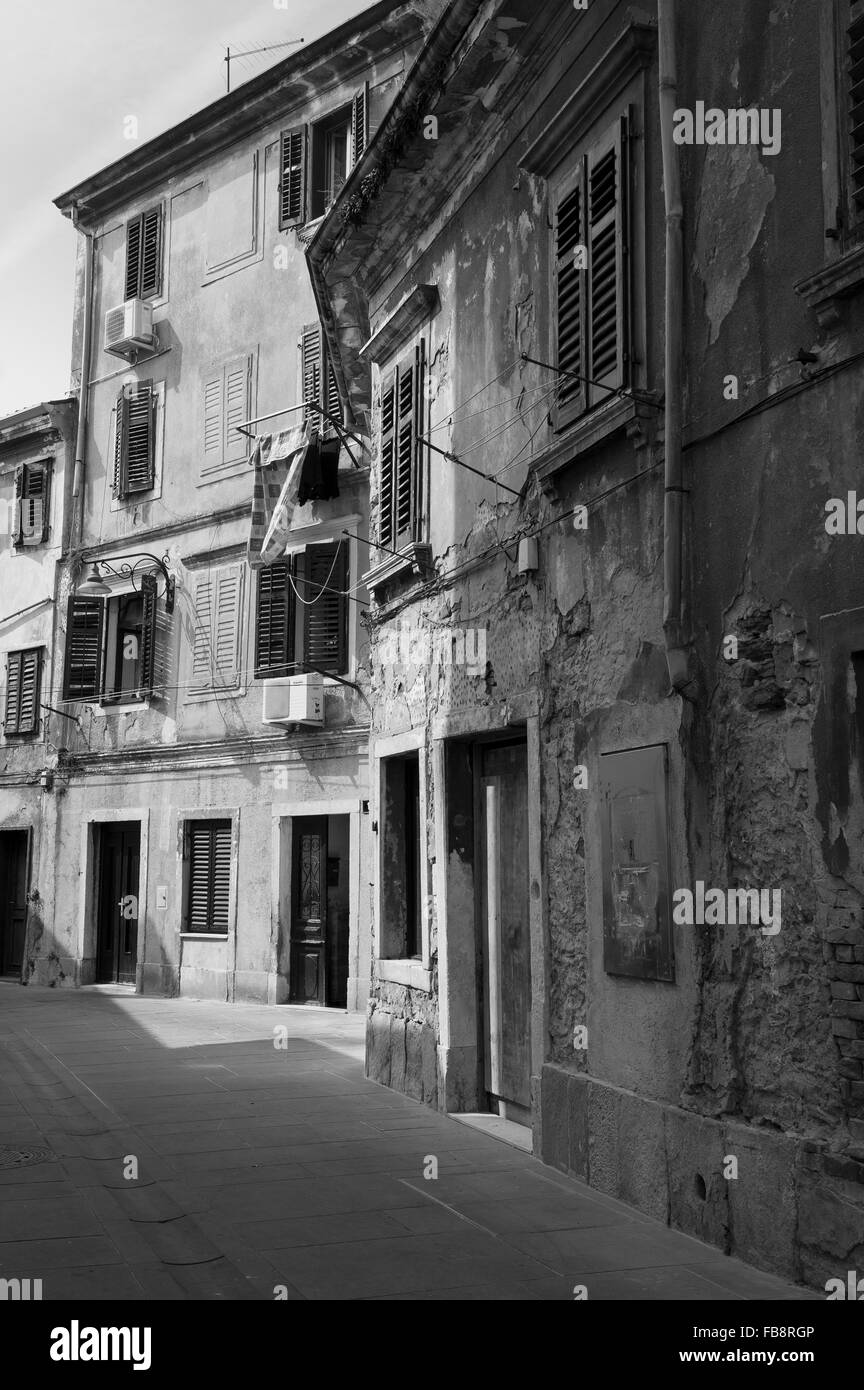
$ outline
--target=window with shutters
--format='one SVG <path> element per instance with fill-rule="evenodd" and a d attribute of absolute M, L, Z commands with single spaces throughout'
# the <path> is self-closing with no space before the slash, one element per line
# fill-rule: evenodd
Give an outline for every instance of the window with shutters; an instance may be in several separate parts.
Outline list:
<path fill-rule="evenodd" d="M 379 544 L 390 551 L 424 540 L 424 451 L 421 442 L 423 431 L 423 397 L 424 344 L 420 342 L 383 380 L 381 394 L 381 442 L 380 451 L 377 537 Z"/>
<path fill-rule="evenodd" d="M 381 760 L 381 833 L 382 879 L 380 937 L 380 955 L 386 959 L 422 959 L 421 911 L 422 885 L 421 862 L 420 755 L 416 750 Z"/>
<path fill-rule="evenodd" d="M 67 611 L 66 645 L 63 699 L 107 706 L 143 702 L 158 692 L 154 689 L 157 631 L 157 581 L 153 575 L 143 574 L 139 591 L 122 592 L 110 598 L 71 596 Z"/>
<path fill-rule="evenodd" d="M 15 506 L 13 542 L 16 548 L 36 547 L 48 539 L 51 471 L 51 461 L 43 460 L 18 466 L 15 471 Z"/>
<path fill-rule="evenodd" d="M 257 678 L 288 676 L 310 668 L 333 674 L 344 674 L 348 668 L 348 546 L 343 540 L 308 546 L 305 551 L 258 571 L 255 674 Z"/>
<path fill-rule="evenodd" d="M 209 570 L 197 576 L 194 591 L 191 692 L 196 693 L 236 690 L 242 683 L 241 655 L 243 579 L 244 567 L 238 563 L 215 570 Z"/>
<path fill-rule="evenodd" d="M 629 245 L 627 151 L 627 115 L 621 115 L 595 140 L 587 145 L 552 191 L 553 233 L 553 361 L 560 370 L 554 420 L 559 431 L 583 415 L 613 399 L 618 388 L 628 385 L 631 356 L 629 344 Z"/>
<path fill-rule="evenodd" d="M 123 500 L 154 489 L 155 483 L 157 400 L 157 390 L 152 381 L 141 381 L 125 386 L 116 400 L 114 421 L 113 495 L 117 499 Z"/>
<path fill-rule="evenodd" d="M 368 84 L 364 84 L 349 102 L 312 126 L 300 126 L 284 131 L 280 141 L 279 223 L 281 230 L 322 217 L 338 196 L 351 171 L 362 155 L 369 138 L 369 114 Z"/>
<path fill-rule="evenodd" d="M 126 247 L 125 284 L 124 298 L 128 300 L 136 297 L 153 298 L 160 294 L 162 277 L 162 226 L 163 214 L 161 205 L 141 214 L 127 223 Z"/>
<path fill-rule="evenodd" d="M 848 243 L 860 241 L 864 230 L 864 0 L 841 0 L 838 9 L 838 57 L 841 184 L 841 198 L 836 219 L 841 240 Z"/>
<path fill-rule="evenodd" d="M 25 736 L 38 734 L 40 725 L 40 695 L 43 648 L 7 652 L 6 661 L 6 688 L 4 730 L 5 735 Z"/>
<path fill-rule="evenodd" d="M 253 357 L 250 353 L 214 365 L 205 375 L 202 394 L 203 415 L 202 434 L 202 479 L 228 466 L 245 462 L 249 448 L 249 439 L 236 428 L 251 417 Z"/>
<path fill-rule="evenodd" d="M 183 928 L 186 933 L 205 933 L 228 934 L 231 903 L 231 883 L 233 852 L 233 831 L 231 819 L 192 819 L 184 822 L 185 904 Z"/>
<path fill-rule="evenodd" d="M 326 416 L 318 410 L 310 409 L 304 417 L 304 422 L 325 439 L 337 438 L 337 432 L 330 420 L 335 420 L 341 425 L 343 417 L 339 390 L 334 370 L 328 355 L 322 326 L 316 322 L 304 325 L 301 333 L 300 348 L 302 399 L 306 402 L 313 402 L 326 411 Z"/>

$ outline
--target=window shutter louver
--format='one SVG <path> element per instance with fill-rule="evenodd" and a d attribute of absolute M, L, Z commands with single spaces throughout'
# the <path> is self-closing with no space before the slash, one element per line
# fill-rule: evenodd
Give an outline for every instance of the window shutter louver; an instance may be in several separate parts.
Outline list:
<path fill-rule="evenodd" d="M 141 263 L 140 291 L 141 297 L 155 297 L 160 291 L 161 245 L 161 207 L 144 214 L 143 221 Z"/>
<path fill-rule="evenodd" d="M 305 219 L 306 149 L 307 140 L 306 128 L 302 126 L 282 133 L 281 137 L 280 158 L 280 214 L 279 225 L 281 230 L 302 223 Z"/>
<path fill-rule="evenodd" d="M 864 5 L 854 0 L 850 5 L 846 60 L 847 76 L 847 120 L 849 159 L 849 214 L 852 227 L 864 219 Z"/>
<path fill-rule="evenodd" d="M 195 587 L 194 610 L 195 622 L 193 644 L 192 689 L 206 689 L 211 684 L 211 647 L 213 587 L 211 579 L 198 579 Z"/>
<path fill-rule="evenodd" d="M 226 364 L 224 371 L 224 412 L 225 424 L 224 457 L 225 462 L 245 459 L 248 441 L 236 428 L 248 418 L 250 411 L 249 401 L 250 393 L 251 361 L 248 355 Z"/>
<path fill-rule="evenodd" d="M 7 657 L 6 682 L 6 701 L 4 727 L 6 735 L 18 733 L 18 720 L 21 684 L 21 672 L 23 652 L 8 652 Z"/>
<path fill-rule="evenodd" d="M 418 445 L 417 436 L 419 432 L 419 393 L 421 381 L 421 350 L 419 346 L 397 368 L 397 391 L 396 404 L 398 419 L 396 435 L 396 447 L 394 489 L 394 527 L 396 548 L 417 539 L 417 520 L 419 508 Z"/>
<path fill-rule="evenodd" d="M 139 217 L 127 223 L 126 250 L 126 267 L 124 300 L 128 300 L 138 296 L 140 277 L 142 221 Z"/>
<path fill-rule="evenodd" d="M 576 263 L 576 247 L 585 246 L 584 219 L 584 171 L 581 162 L 574 183 L 558 197 L 555 215 L 555 269 L 554 292 L 556 312 L 556 366 L 577 375 L 560 377 L 558 381 L 557 410 L 559 421 L 565 412 L 570 418 L 585 411 L 587 399 L 584 381 L 577 379 L 586 375 L 584 346 L 587 269 L 578 269 Z"/>
<path fill-rule="evenodd" d="M 383 546 L 392 547 L 394 538 L 393 522 L 396 404 L 396 373 L 392 372 L 382 388 L 381 421 L 381 453 L 378 538 Z"/>
<path fill-rule="evenodd" d="M 304 325 L 301 334 L 301 365 L 303 400 L 323 405 L 321 384 L 322 380 L 323 345 L 320 323 L 316 323 Z M 316 410 L 306 410 L 303 422 L 314 430 L 319 431 L 324 419 Z"/>
<path fill-rule="evenodd" d="M 115 404 L 114 427 L 114 446 L 112 491 L 115 498 L 122 496 L 122 481 L 123 469 L 122 462 L 124 451 L 124 438 L 128 432 L 128 403 L 124 390 L 118 397 Z"/>
<path fill-rule="evenodd" d="M 128 391 L 124 416 L 124 431 L 121 461 L 121 496 L 152 489 L 154 483 L 155 435 L 155 399 L 152 382 L 139 383 Z"/>
<path fill-rule="evenodd" d="M 304 607 L 304 641 L 303 664 L 340 674 L 347 668 L 347 600 L 343 593 L 347 587 L 347 547 L 340 542 L 330 544 L 308 546 L 305 555 L 305 590 L 302 597 L 312 605 Z"/>
<path fill-rule="evenodd" d="M 625 184 L 623 174 L 623 120 L 588 154 L 588 207 L 590 283 L 590 366 L 587 374 L 595 382 L 612 388 L 624 385 L 625 294 L 624 282 L 625 230 L 624 226 Z M 608 392 L 596 391 L 596 386 L 592 391 L 592 398 L 598 405 L 610 397 Z"/>
<path fill-rule="evenodd" d="M 233 685 L 239 683 L 239 654 L 238 650 L 241 578 L 239 567 L 234 567 L 218 576 L 216 587 L 216 628 L 214 646 L 215 668 L 221 683 Z"/>
<path fill-rule="evenodd" d="M 205 461 L 216 462 L 221 461 L 223 440 L 222 406 L 223 392 L 223 374 L 220 370 L 218 375 L 206 380 L 204 386 L 204 411 L 203 444 Z"/>
<path fill-rule="evenodd" d="M 155 663 L 157 603 L 157 582 L 154 576 L 145 573 L 140 581 L 143 598 L 143 616 L 141 634 L 139 677 L 139 694 L 143 699 L 152 695 Z"/>
<path fill-rule="evenodd" d="M 102 636 L 104 612 L 104 601 L 100 598 L 85 598 L 71 597 L 67 611 L 66 658 L 64 681 L 64 699 L 88 701 L 99 698 L 101 681 Z"/>
<path fill-rule="evenodd" d="M 255 664 L 257 677 L 292 675 L 294 659 L 295 596 L 289 580 L 289 567 L 293 565 L 293 560 L 259 568 L 258 583 L 256 625 L 256 655 Z"/>
<path fill-rule="evenodd" d="M 227 932 L 229 920 L 230 884 L 232 849 L 232 827 L 230 821 L 193 821 L 187 823 L 187 841 L 189 849 L 189 890 L 187 918 L 187 930 L 191 932 Z"/>
<path fill-rule="evenodd" d="M 240 684 L 239 642 L 242 587 L 242 566 L 236 565 L 197 580 L 195 591 L 195 624 L 192 667 L 192 688 L 198 690 L 224 687 Z"/>
<path fill-rule="evenodd" d="M 14 528 L 13 543 L 18 546 L 22 543 L 24 527 L 24 516 L 23 512 L 27 470 L 24 464 L 16 466 L 14 478 L 14 490 L 15 512 L 13 523 Z"/>
<path fill-rule="evenodd" d="M 21 669 L 17 725 L 16 732 L 20 734 L 35 733 L 38 727 L 38 708 L 41 653 L 38 649 L 20 653 L 21 659 Z"/>
<path fill-rule="evenodd" d="M 352 100 L 351 137 L 352 167 L 357 164 L 362 155 L 368 141 L 368 83 L 364 83 Z"/>

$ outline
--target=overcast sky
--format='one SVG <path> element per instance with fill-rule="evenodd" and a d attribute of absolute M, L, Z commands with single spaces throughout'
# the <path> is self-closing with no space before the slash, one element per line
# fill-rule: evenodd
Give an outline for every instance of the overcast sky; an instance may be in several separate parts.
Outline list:
<path fill-rule="evenodd" d="M 51 200 L 133 148 L 123 135 L 125 117 L 137 116 L 140 144 L 225 94 L 225 45 L 240 50 L 302 37 L 307 44 L 371 6 L 367 0 L 283 0 L 285 9 L 268 0 L 62 0 L 15 0 L 5 7 L 0 63 L 0 296 L 3 330 L 0 336 L 0 415 L 67 394 L 69 386 L 73 280 L 77 234 Z M 292 49 L 232 65 L 232 90 L 264 65 L 291 54 Z"/>

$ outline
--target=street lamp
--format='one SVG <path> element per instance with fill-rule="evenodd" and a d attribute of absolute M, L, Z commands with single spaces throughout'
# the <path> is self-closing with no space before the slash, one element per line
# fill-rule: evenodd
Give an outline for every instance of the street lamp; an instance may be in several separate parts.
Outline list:
<path fill-rule="evenodd" d="M 173 612 L 175 592 L 175 580 L 167 568 L 168 556 L 158 557 L 147 552 L 137 552 L 133 554 L 113 557 L 111 561 L 84 555 L 82 561 L 90 564 L 90 571 L 86 580 L 77 586 L 76 592 L 83 597 L 108 597 L 113 592 L 102 576 L 101 571 L 131 580 L 134 591 L 140 592 L 142 588 L 140 581 L 136 584 L 136 572 L 145 566 L 148 571 L 153 565 L 159 570 L 165 582 L 165 606 L 167 614 Z M 115 567 L 117 561 L 125 562 Z"/>

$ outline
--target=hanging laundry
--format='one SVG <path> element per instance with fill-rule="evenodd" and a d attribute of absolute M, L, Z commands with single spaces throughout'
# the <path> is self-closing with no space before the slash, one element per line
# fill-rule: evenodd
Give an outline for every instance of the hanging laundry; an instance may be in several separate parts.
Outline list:
<path fill-rule="evenodd" d="M 310 443 L 309 428 L 302 424 L 276 434 L 257 437 L 249 462 L 255 469 L 250 531 L 246 558 L 251 567 L 273 564 L 283 556 L 294 510 L 297 502 L 301 479 Z"/>

